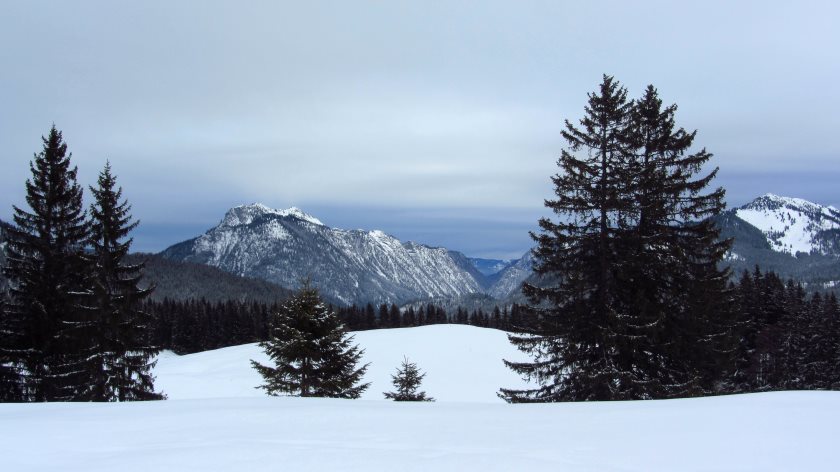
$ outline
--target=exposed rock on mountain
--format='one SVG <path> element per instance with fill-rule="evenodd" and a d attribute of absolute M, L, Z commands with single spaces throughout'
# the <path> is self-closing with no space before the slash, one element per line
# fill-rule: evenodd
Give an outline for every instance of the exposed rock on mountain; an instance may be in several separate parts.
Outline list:
<path fill-rule="evenodd" d="M 411 300 L 438 297 L 454 297 L 485 291 L 486 279 L 463 254 L 442 248 L 435 248 L 412 242 L 402 242 L 380 231 L 346 230 L 330 228 L 315 218 L 298 209 L 274 210 L 260 204 L 251 204 L 230 209 L 219 225 L 197 238 L 174 245 L 163 252 L 163 256 L 172 259 L 207 264 L 237 275 L 261 278 L 289 288 L 299 287 L 304 278 L 311 278 L 326 296 L 344 303 L 403 303 Z"/>
<path fill-rule="evenodd" d="M 513 263 L 500 272 L 498 279 L 488 291 L 489 295 L 495 298 L 504 299 L 516 294 L 520 291 L 522 284 L 526 279 L 533 274 L 533 256 L 529 250 L 523 257 Z"/>

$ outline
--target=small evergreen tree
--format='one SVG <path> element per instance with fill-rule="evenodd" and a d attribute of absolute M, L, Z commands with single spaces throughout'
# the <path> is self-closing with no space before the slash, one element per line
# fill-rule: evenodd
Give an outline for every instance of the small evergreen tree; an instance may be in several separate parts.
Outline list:
<path fill-rule="evenodd" d="M 89 230 L 82 205 L 82 189 L 76 181 L 77 170 L 72 165 L 61 133 L 53 125 L 48 136 L 43 139 L 43 150 L 30 162 L 31 178 L 26 181 L 26 201 L 30 210 L 14 207 L 14 224 L 8 228 L 7 265 L 5 272 L 9 279 L 11 299 L 5 310 L 0 331 L 0 358 L 4 371 L 0 379 L 4 384 L 0 388 L 7 400 L 26 401 L 49 401 L 81 399 L 88 382 L 87 360 L 91 353 L 86 331 L 90 324 L 83 306 L 89 295 L 89 261 L 84 252 Z"/>
<path fill-rule="evenodd" d="M 95 200 L 90 209 L 92 219 L 90 243 L 93 249 L 93 302 L 90 308 L 93 321 L 91 337 L 95 344 L 91 380 L 87 394 L 90 401 L 121 401 L 163 399 L 162 395 L 154 392 L 153 378 L 151 370 L 155 363 L 151 359 L 159 352 L 149 344 L 151 324 L 150 316 L 139 308 L 142 301 L 152 293 L 152 288 L 141 290 L 138 286 L 142 274 L 143 264 L 126 265 L 123 260 L 129 251 L 132 239 L 126 239 L 131 231 L 138 225 L 138 221 L 131 222 L 130 205 L 122 199 L 122 188 L 116 188 L 116 178 L 112 175 L 110 164 L 106 164 L 98 179 L 98 186 L 90 188 Z"/>
<path fill-rule="evenodd" d="M 396 401 L 434 401 L 433 397 L 427 397 L 424 391 L 417 392 L 421 383 L 426 374 L 421 372 L 415 363 L 409 362 L 408 358 L 404 358 L 401 367 L 398 368 L 396 375 L 392 375 L 392 381 L 396 391 L 394 392 L 384 392 L 385 399 L 392 399 Z"/>
<path fill-rule="evenodd" d="M 306 397 L 358 398 L 370 383 L 360 383 L 368 366 L 357 367 L 364 351 L 352 344 L 353 337 L 347 335 L 335 314 L 324 305 L 316 289 L 306 282 L 299 292 L 282 305 L 272 321 L 269 340 L 259 344 L 274 363 L 274 367 L 266 366 L 252 360 L 251 364 L 264 378 L 265 384 L 257 387 L 263 389 L 270 395 L 290 395 Z"/>

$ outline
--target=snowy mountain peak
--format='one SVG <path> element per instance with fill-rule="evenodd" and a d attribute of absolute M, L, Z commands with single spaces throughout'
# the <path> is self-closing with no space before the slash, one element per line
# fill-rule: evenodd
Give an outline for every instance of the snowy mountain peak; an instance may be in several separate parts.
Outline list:
<path fill-rule="evenodd" d="M 163 252 L 164 257 L 207 264 L 237 275 L 261 278 L 289 288 L 297 288 L 303 279 L 309 278 L 330 299 L 344 304 L 372 302 L 376 304 L 398 302 L 436 297 L 457 297 L 481 292 L 486 282 L 461 253 L 399 240 L 379 230 L 347 230 L 331 228 L 297 208 L 278 210 L 256 203 L 231 208 L 218 226 L 195 238 L 172 246 Z"/>
<path fill-rule="evenodd" d="M 836 251 L 838 235 L 840 231 L 840 211 L 832 207 L 820 205 L 800 198 L 784 197 L 768 193 L 735 210 L 735 215 L 763 232 L 773 250 L 794 255 L 801 252 L 808 254 L 814 252 L 824 254 Z"/>
<path fill-rule="evenodd" d="M 293 217 L 316 225 L 323 226 L 321 221 L 296 207 L 292 207 L 284 210 L 279 210 L 273 209 L 261 203 L 254 203 L 246 205 L 242 205 L 229 209 L 219 226 L 224 226 L 231 227 L 248 225 L 258 218 L 267 215 L 273 215 L 281 217 Z"/>
<path fill-rule="evenodd" d="M 277 211 L 280 216 L 291 216 L 311 223 L 316 225 L 325 226 L 320 220 L 313 216 L 309 214 L 304 212 L 296 207 L 290 207 L 289 209 Z"/>
<path fill-rule="evenodd" d="M 800 198 L 780 196 L 772 193 L 768 193 L 741 207 L 745 209 L 769 209 L 773 210 L 781 208 L 787 208 L 799 210 L 806 210 L 810 212 L 821 213 L 825 209 L 832 208 L 820 205 Z"/>

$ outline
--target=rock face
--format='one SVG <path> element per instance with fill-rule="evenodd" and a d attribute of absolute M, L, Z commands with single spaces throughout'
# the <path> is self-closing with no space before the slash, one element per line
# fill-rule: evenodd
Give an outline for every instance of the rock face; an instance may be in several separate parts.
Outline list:
<path fill-rule="evenodd" d="M 285 287 L 295 288 L 300 286 L 303 280 L 309 278 L 330 298 L 346 303 L 404 303 L 412 300 L 439 297 L 456 297 L 485 291 L 487 280 L 463 254 L 442 248 L 430 247 L 412 242 L 402 242 L 380 231 L 346 230 L 331 228 L 299 209 L 275 210 L 259 204 L 236 207 L 228 211 L 219 225 L 197 238 L 177 244 L 163 251 L 162 256 L 172 259 L 207 264 L 237 275 L 261 278 Z"/>

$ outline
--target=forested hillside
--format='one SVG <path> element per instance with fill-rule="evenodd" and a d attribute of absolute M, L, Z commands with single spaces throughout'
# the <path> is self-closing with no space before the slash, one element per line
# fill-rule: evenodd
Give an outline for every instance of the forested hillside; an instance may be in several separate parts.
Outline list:
<path fill-rule="evenodd" d="M 268 304 L 288 298 L 290 291 L 278 285 L 259 279 L 237 276 L 214 267 L 202 264 L 175 261 L 156 254 L 138 253 L 126 257 L 127 263 L 135 264 L 141 262 L 146 263 L 141 283 L 142 287 L 156 286 L 151 296 L 152 300 L 159 301 L 166 299 L 183 301 L 193 299 L 198 300 L 203 299 L 210 302 L 220 302 L 229 300 L 242 301 L 255 301 Z"/>

